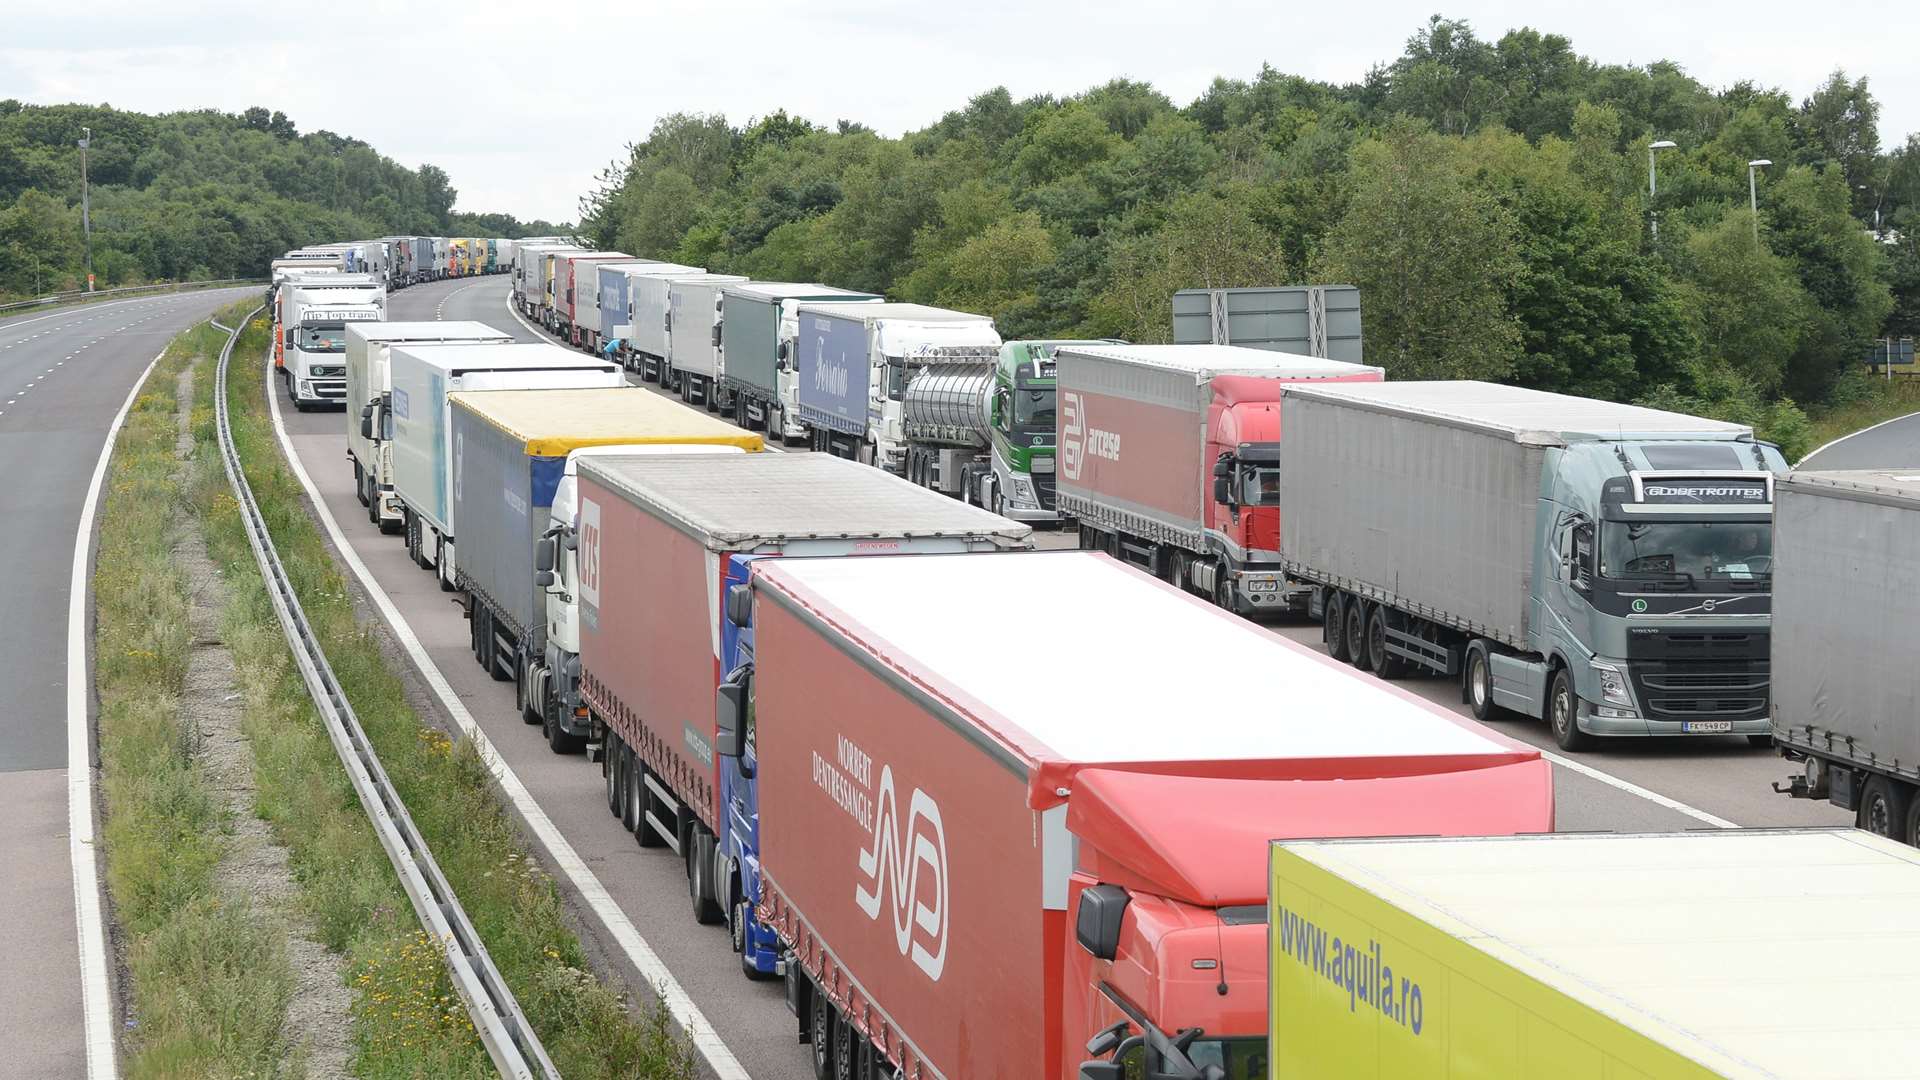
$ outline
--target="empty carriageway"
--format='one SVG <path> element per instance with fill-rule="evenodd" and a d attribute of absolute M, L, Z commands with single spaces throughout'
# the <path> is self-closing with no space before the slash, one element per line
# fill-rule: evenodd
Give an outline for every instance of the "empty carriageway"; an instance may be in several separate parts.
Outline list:
<path fill-rule="evenodd" d="M 86 597 L 95 502 L 110 440 L 138 382 L 172 337 L 225 305 L 259 293 L 258 285 L 239 288 L 107 302 L 0 320 L 0 566 L 0 740 L 0 880 L 0 1044 L 8 1047 L 6 1074 L 28 1076 L 112 1076 L 114 1038 L 93 834 L 91 691 L 85 660 L 91 645 Z"/>

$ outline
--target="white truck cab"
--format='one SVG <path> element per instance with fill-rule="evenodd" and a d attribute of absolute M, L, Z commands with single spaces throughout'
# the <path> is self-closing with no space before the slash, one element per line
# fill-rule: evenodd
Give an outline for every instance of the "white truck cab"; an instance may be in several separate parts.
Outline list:
<path fill-rule="evenodd" d="M 346 404 L 346 327 L 352 323 L 385 321 L 386 288 L 369 275 L 333 272 L 289 275 L 278 290 L 281 373 L 295 408 L 304 411 L 314 406 Z"/>

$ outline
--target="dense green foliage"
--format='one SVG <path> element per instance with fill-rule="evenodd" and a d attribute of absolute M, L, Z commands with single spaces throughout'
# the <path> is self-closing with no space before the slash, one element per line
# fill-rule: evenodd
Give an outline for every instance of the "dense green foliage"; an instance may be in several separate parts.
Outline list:
<path fill-rule="evenodd" d="M 84 282 L 79 141 L 85 127 L 92 131 L 87 158 L 96 278 L 102 287 L 147 281 L 257 275 L 282 252 L 305 244 L 401 234 L 515 236 L 556 232 L 545 222 L 518 223 L 505 214 L 452 214 L 456 194 L 443 170 L 429 164 L 412 171 L 381 155 L 363 142 L 324 131 L 300 134 L 283 114 L 256 107 L 238 115 L 204 111 L 150 116 L 95 105 L 34 106 L 0 100 L 0 295 L 31 295 L 78 287 Z"/>
<path fill-rule="evenodd" d="M 1672 65 L 1606 66 L 1577 55 L 1566 38 L 1525 29 L 1483 41 L 1464 23 L 1437 18 L 1411 38 L 1403 55 L 1342 87 L 1265 69 L 1249 81 L 1222 79 L 1184 109 L 1145 84 L 1119 80 L 1072 97 L 1014 101 L 1004 89 L 983 93 L 928 128 L 890 139 L 848 121 L 827 129 L 779 112 L 739 128 L 707 115 L 670 115 L 582 200 L 582 231 L 598 245 L 771 279 L 816 280 L 992 314 L 1006 336 L 1088 335 L 1167 340 L 1170 292 L 1181 287 L 1341 281 L 1361 286 L 1369 358 L 1397 377 L 1481 377 L 1582 394 L 1660 402 L 1753 419 L 1782 440 L 1804 436 L 1805 419 L 1790 401 L 1830 402 L 1875 336 L 1920 326 L 1920 138 L 1883 155 L 1868 85 L 1837 72 L 1802 102 L 1752 82 L 1711 90 Z M 1659 196 L 1648 196 L 1646 144 L 1659 138 L 1679 144 L 1659 157 Z M 1759 178 L 1759 220 L 1748 211 L 1747 161 L 1773 160 Z M 1877 212 L 1889 240 L 1869 232 Z"/>

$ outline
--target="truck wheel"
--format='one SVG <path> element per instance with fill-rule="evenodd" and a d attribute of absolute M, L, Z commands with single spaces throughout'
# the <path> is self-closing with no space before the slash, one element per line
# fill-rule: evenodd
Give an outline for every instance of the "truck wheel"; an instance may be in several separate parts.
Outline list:
<path fill-rule="evenodd" d="M 362 467 L 357 461 L 354 465 L 354 474 L 356 493 L 357 498 L 363 506 L 371 503 L 367 493 L 366 478 Z"/>
<path fill-rule="evenodd" d="M 836 1011 L 832 1044 L 833 1048 L 832 1080 L 860 1080 L 856 1071 L 856 1044 L 860 1037 L 849 1019 Z"/>
<path fill-rule="evenodd" d="M 620 797 L 623 790 L 616 764 L 618 756 L 616 742 L 609 732 L 606 737 L 607 745 L 603 746 L 601 754 L 601 761 L 606 789 L 607 805 L 611 816 L 618 818 L 623 817 L 620 805 Z"/>
<path fill-rule="evenodd" d="M 454 583 L 447 578 L 445 572 L 445 542 L 443 537 L 436 536 L 435 541 L 436 550 L 434 564 L 434 570 L 441 592 L 450 592 L 454 590 Z"/>
<path fill-rule="evenodd" d="M 773 977 L 771 973 L 761 971 L 754 965 L 747 947 L 747 929 L 752 918 L 752 908 L 748 901 L 741 899 L 735 906 L 733 938 L 735 949 L 740 955 L 742 973 L 745 978 L 751 981 L 765 981 Z"/>
<path fill-rule="evenodd" d="M 837 1028 L 835 1013 L 824 993 L 816 986 L 812 988 L 807 1041 L 810 1046 L 810 1055 L 816 1080 L 832 1080 L 834 1073 L 833 1064 L 833 1043 Z"/>
<path fill-rule="evenodd" d="M 1463 682 L 1463 696 L 1476 720 L 1488 722 L 1507 718 L 1508 711 L 1494 702 L 1491 690 L 1490 660 L 1484 648 L 1471 648 L 1466 659 L 1466 670 Z"/>
<path fill-rule="evenodd" d="M 1344 629 L 1348 662 L 1357 669 L 1364 671 L 1371 670 L 1371 658 L 1367 646 L 1367 621 L 1370 607 L 1357 598 L 1350 598 L 1345 607 Z"/>
<path fill-rule="evenodd" d="M 1331 658 L 1345 663 L 1349 658 L 1345 630 L 1347 601 L 1345 595 L 1337 591 L 1331 591 L 1323 607 L 1323 639 Z"/>
<path fill-rule="evenodd" d="M 546 738 L 551 751 L 556 754 L 565 755 L 579 752 L 584 744 L 583 737 L 567 733 L 561 726 L 558 702 L 549 701 L 548 706 L 542 710 L 541 720 Z"/>
<path fill-rule="evenodd" d="M 723 914 L 713 898 L 712 874 L 716 842 L 702 827 L 695 825 L 683 846 L 686 856 L 690 901 L 695 921 L 705 925 L 720 923 Z"/>
<path fill-rule="evenodd" d="M 856 1058 L 856 1076 L 861 1080 L 881 1080 L 881 1058 L 871 1040 L 863 1038 L 859 1040 Z"/>
<path fill-rule="evenodd" d="M 605 756 L 607 762 L 610 812 L 625 825 L 629 821 L 628 810 L 628 797 L 630 789 L 627 778 L 626 744 L 610 732 L 608 737 L 611 744 Z"/>
<path fill-rule="evenodd" d="M 1549 681 L 1546 715 L 1555 741 L 1564 751 L 1575 752 L 1590 749 L 1594 743 L 1594 737 L 1579 729 L 1577 723 L 1577 699 L 1573 691 L 1571 676 L 1564 667 L 1556 667 Z"/>
<path fill-rule="evenodd" d="M 387 531 L 385 526 L 381 519 L 381 501 L 370 477 L 366 480 L 367 495 L 368 497 L 364 500 L 368 508 L 368 521 L 383 532 Z"/>
<path fill-rule="evenodd" d="M 1857 827 L 1880 836 L 1903 841 L 1902 831 L 1906 829 L 1911 812 L 1911 793 L 1903 783 L 1876 775 L 1867 781 L 1863 789 L 1857 814 Z"/>
<path fill-rule="evenodd" d="M 1920 847 L 1920 799 L 1910 798 L 1905 821 L 1903 841 L 1912 846 Z"/>
<path fill-rule="evenodd" d="M 1387 634 L 1388 626 L 1386 608 L 1376 604 L 1369 615 L 1367 639 L 1370 667 L 1382 680 L 1397 680 L 1405 674 L 1405 662 L 1389 653 L 1387 647 Z"/>

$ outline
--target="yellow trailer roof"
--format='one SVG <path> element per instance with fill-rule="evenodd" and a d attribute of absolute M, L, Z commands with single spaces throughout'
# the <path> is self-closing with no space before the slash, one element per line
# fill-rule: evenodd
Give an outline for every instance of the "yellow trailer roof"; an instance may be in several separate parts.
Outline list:
<path fill-rule="evenodd" d="M 1858 830 L 1704 830 L 1677 834 L 1567 834 L 1498 838 L 1275 842 L 1272 855 L 1271 964 L 1276 1065 L 1306 1065 L 1315 1076 L 1735 1077 L 1752 1080 L 1920 1076 L 1920 1025 L 1912 1018 L 1920 977 L 1920 852 Z"/>
<path fill-rule="evenodd" d="M 511 436 L 524 440 L 529 456 L 562 456 L 572 450 L 589 446 L 688 443 L 736 446 L 751 453 L 763 449 L 762 437 L 638 387 L 603 387 L 599 388 L 468 391 L 448 394 L 448 400 Z"/>

